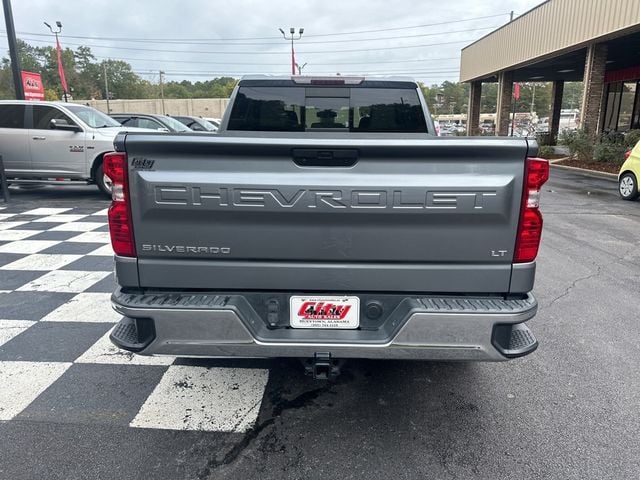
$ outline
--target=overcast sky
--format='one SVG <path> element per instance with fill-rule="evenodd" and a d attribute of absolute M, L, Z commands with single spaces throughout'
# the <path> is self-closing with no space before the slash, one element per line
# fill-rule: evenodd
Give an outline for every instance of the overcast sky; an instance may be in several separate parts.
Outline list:
<path fill-rule="evenodd" d="M 53 24 L 59 19 L 63 24 L 62 45 L 75 48 L 80 44 L 90 46 L 98 60 L 110 58 L 127 60 L 143 78 L 157 81 L 157 70 L 165 70 L 168 80 L 198 80 L 224 75 L 238 76 L 247 73 L 286 74 L 290 72 L 290 46 L 277 30 L 280 26 L 288 33 L 290 27 L 305 27 L 304 35 L 296 44 L 296 62 L 306 64 L 304 74 L 362 73 L 410 75 L 429 84 L 447 80 L 458 81 L 460 49 L 508 21 L 510 10 L 519 15 L 539 4 L 542 0 L 340 0 L 300 0 L 236 1 L 216 2 L 209 0 L 13 0 L 14 23 L 19 37 L 35 45 L 53 44 L 53 37 L 42 36 L 49 32 L 42 22 Z M 4 55 L 8 56 L 4 21 L 1 26 L 0 46 Z"/>

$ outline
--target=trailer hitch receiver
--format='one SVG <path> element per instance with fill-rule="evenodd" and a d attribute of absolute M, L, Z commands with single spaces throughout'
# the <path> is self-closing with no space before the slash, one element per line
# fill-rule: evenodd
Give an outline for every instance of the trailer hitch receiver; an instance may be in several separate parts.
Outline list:
<path fill-rule="evenodd" d="M 341 373 L 341 367 L 344 362 L 343 360 L 333 359 L 330 353 L 324 352 L 319 353 L 315 353 L 314 357 L 304 361 L 305 371 L 307 375 L 311 375 L 315 380 L 333 380 Z"/>

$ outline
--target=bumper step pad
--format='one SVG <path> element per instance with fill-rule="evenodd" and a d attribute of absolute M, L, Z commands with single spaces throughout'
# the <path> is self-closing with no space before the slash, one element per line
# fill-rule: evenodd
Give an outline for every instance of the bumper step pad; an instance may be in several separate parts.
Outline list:
<path fill-rule="evenodd" d="M 493 342 L 494 346 L 507 358 L 514 358 L 526 355 L 534 351 L 538 346 L 538 342 L 534 335 L 525 323 L 511 325 L 499 325 L 494 329 Z"/>
<path fill-rule="evenodd" d="M 153 322 L 151 319 L 146 319 L 142 318 L 136 319 L 123 317 L 121 321 L 116 325 L 110 335 L 110 340 L 116 345 L 126 350 L 134 352 L 138 352 L 144 349 L 152 342 L 155 337 Z"/>

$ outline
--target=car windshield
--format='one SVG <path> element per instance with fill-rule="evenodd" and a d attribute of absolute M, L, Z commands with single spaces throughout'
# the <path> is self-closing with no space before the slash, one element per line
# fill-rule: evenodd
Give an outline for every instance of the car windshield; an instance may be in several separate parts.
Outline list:
<path fill-rule="evenodd" d="M 93 108 L 79 105 L 65 105 L 66 108 L 82 120 L 84 123 L 93 128 L 116 127 L 121 126 L 121 124 L 112 118 L 101 112 Z"/>
<path fill-rule="evenodd" d="M 159 120 L 166 125 L 171 129 L 178 132 L 188 132 L 193 131 L 182 123 L 175 119 L 171 117 L 167 116 L 159 116 Z"/>
<path fill-rule="evenodd" d="M 198 119 L 198 121 L 206 130 L 211 131 L 217 131 L 218 127 L 212 123 L 204 119 Z"/>

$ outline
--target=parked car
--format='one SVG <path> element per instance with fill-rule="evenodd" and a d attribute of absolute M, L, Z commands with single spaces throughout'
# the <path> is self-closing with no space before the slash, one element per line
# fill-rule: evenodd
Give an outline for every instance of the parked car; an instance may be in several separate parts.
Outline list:
<path fill-rule="evenodd" d="M 219 129 L 220 128 L 221 120 L 222 119 L 218 118 L 204 117 L 204 119 L 211 123 Z"/>
<path fill-rule="evenodd" d="M 144 114 L 114 113 L 110 116 L 125 126 L 129 126 L 167 132 L 188 132 L 192 131 L 190 128 L 172 117 L 166 115 Z"/>
<path fill-rule="evenodd" d="M 124 128 L 120 123 L 101 112 L 90 107 L 71 103 L 36 101 L 0 100 L 0 153 L 3 157 L 5 169 L 9 183 L 94 183 L 104 192 L 110 195 L 111 188 L 109 178 L 104 176 L 102 162 L 104 153 L 113 151 L 113 141 L 118 132 L 125 130 L 141 130 L 129 126 Z"/>
<path fill-rule="evenodd" d="M 189 116 L 171 116 L 194 131 L 209 132 L 217 132 L 218 126 L 201 117 Z"/>
<path fill-rule="evenodd" d="M 539 344 L 525 322 L 535 316 L 538 304 L 532 294 L 542 219 L 538 207 L 539 193 L 549 174 L 548 161 L 536 158 L 537 144 L 524 138 L 435 137 L 435 127 L 415 80 L 392 78 L 255 76 L 240 80 L 217 135 L 123 134 L 116 139 L 117 152 L 107 156 L 108 171 L 122 195 L 114 200 L 109 212 L 118 286 L 112 297 L 114 308 L 124 317 L 110 335 L 117 346 L 144 355 L 223 357 L 300 357 L 308 360 L 309 372 L 319 379 L 337 374 L 340 358 L 502 361 L 532 353 Z M 146 165 L 131 159 L 150 159 Z"/>
<path fill-rule="evenodd" d="M 622 198 L 626 200 L 635 200 L 640 196 L 638 184 L 638 179 L 640 179 L 640 142 L 638 142 L 633 149 L 625 154 L 626 159 L 619 172 L 619 193 Z"/>

